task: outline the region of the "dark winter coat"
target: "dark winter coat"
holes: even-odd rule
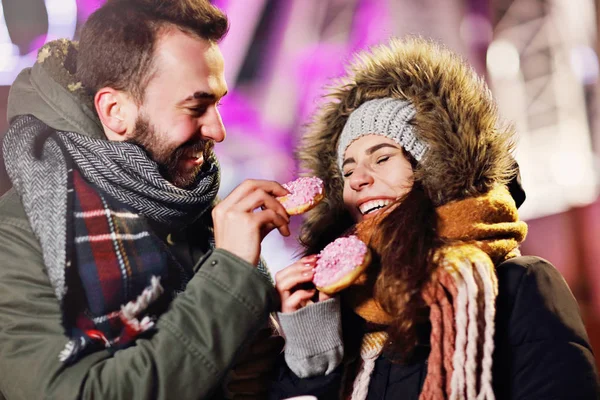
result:
[[[497,399],[600,399],[600,385],[591,346],[575,300],[562,276],[549,262],[537,257],[517,257],[501,264],[497,267],[499,292],[496,302],[496,325],[493,376],[494,391]],[[418,398],[427,373],[428,332],[423,333],[421,342],[411,363],[403,365],[391,362],[384,355],[378,359],[369,386],[368,400],[414,400]],[[314,395],[323,400],[338,399],[344,365],[329,375],[300,379],[288,368],[282,358],[276,379],[270,391],[270,399],[279,399],[306,394]],[[343,330],[360,329],[360,322],[349,313],[344,313]]]

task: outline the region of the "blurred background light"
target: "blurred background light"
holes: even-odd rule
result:
[[[505,78],[512,78],[518,76],[520,72],[520,60],[519,53],[514,45],[510,42],[506,40],[494,40],[490,45],[487,52],[486,63],[489,73],[496,78],[500,79]]]
[[[489,19],[480,14],[470,13],[465,15],[460,24],[460,36],[463,41],[487,45],[493,39],[493,28]]]
[[[75,0],[45,0],[45,3],[48,16],[48,31],[46,41],[49,41],[61,38],[73,38],[74,36],[77,24],[77,4]]]
[[[20,70],[31,65],[35,59],[38,50],[45,42],[61,38],[66,38],[70,39],[74,37],[78,21],[77,11],[78,11],[76,0],[45,0],[43,4],[47,14],[47,32],[38,39],[29,53],[22,54],[18,47],[13,43],[8,31],[6,19],[2,2],[0,2],[0,85],[10,85],[13,81]]]
[[[0,1],[0,73],[5,72],[11,72],[17,67],[19,52],[18,46],[14,45],[11,40],[9,34],[5,21],[4,11],[2,3]],[[0,84],[9,84],[13,81],[11,79],[10,82],[4,83],[0,82]]]
[[[571,49],[570,58],[571,65],[575,74],[581,83],[585,85],[590,85],[596,83],[598,79],[599,70],[598,57],[595,51],[590,46],[578,46]]]

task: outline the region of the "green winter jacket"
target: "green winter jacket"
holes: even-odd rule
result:
[[[236,357],[257,331],[266,325],[270,311],[276,307],[277,297],[272,284],[254,267],[231,253],[221,250],[204,253],[190,230],[181,234],[177,244],[194,264],[195,274],[184,292],[173,301],[169,309],[157,321],[157,331],[152,337],[138,339],[135,345],[111,355],[108,351],[100,351],[86,356],[71,366],[65,368],[57,357],[68,341],[61,323],[61,309],[45,270],[40,244],[34,235],[19,196],[12,189],[0,199],[0,400],[29,399],[201,399],[218,397],[221,384]],[[54,67],[63,63],[49,58],[18,75],[9,95],[9,121],[17,115],[31,114],[55,129],[70,130],[92,136],[103,135],[97,117],[64,80],[69,74],[56,76]]]

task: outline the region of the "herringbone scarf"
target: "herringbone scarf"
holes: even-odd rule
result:
[[[87,180],[108,194],[147,218],[176,227],[193,222],[209,208],[215,199],[219,185],[219,166],[214,156],[207,158],[208,169],[199,176],[195,185],[190,189],[186,190],[175,187],[160,175],[157,164],[151,160],[141,148],[134,144],[94,139],[71,132],[56,132],[32,116],[22,116],[15,120],[5,136],[3,150],[7,171],[14,187],[21,197],[29,220],[42,248],[44,261],[57,297],[61,301],[66,293],[65,276],[67,208],[67,163],[63,151],[67,152]]]

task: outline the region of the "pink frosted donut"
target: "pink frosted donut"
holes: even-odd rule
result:
[[[282,185],[286,189],[291,193],[287,195],[276,198],[284,207],[289,215],[295,215],[303,213],[311,209],[319,203],[324,197],[324,188],[323,181],[317,177],[300,177],[300,178]]]
[[[339,238],[325,247],[319,254],[315,269],[313,281],[318,290],[328,294],[333,294],[342,290],[351,285],[370,263],[371,257],[368,246],[355,235]]]

